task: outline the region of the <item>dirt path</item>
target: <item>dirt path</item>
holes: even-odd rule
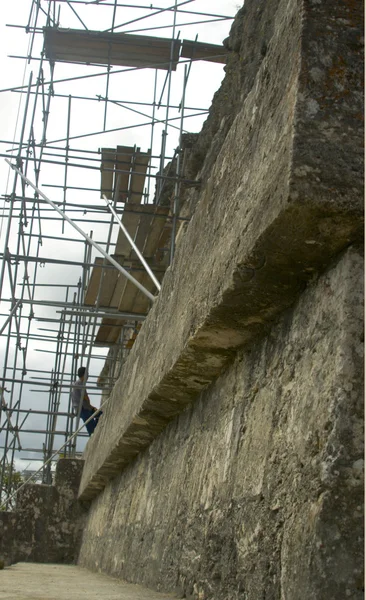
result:
[[[70,565],[41,564],[29,563],[18,563],[0,571],[0,600],[174,600],[174,595],[161,594],[140,586],[126,583],[99,573],[93,573],[85,569]]]

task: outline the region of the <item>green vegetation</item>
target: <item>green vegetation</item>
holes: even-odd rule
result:
[[[5,467],[5,470],[1,488],[0,491],[0,496],[1,504],[5,503],[7,498],[13,495],[16,491],[23,483],[23,479],[21,473],[15,469],[14,465],[7,464]],[[7,510],[10,510],[14,508],[16,501],[15,495],[9,502]],[[0,510],[6,510],[3,506]]]

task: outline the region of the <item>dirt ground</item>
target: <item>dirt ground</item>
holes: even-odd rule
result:
[[[18,563],[0,571],[0,600],[143,600],[174,600],[172,595],[161,594],[137,585],[128,584],[99,573],[94,573],[76,566],[68,565],[24,563]]]

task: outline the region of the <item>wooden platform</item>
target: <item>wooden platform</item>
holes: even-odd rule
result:
[[[146,175],[150,158],[150,152],[142,153],[139,148],[117,146],[117,148],[103,148],[101,164],[101,195],[105,194],[109,199],[113,198],[117,199],[117,210],[124,226],[154,273],[161,283],[167,266],[163,249],[166,244],[171,228],[168,222],[169,207],[149,204],[141,204]],[[151,301],[138,288],[116,269],[112,267],[102,258],[98,257],[95,262],[87,288],[84,301],[85,306],[95,306],[96,301],[101,309],[109,308],[131,314],[130,321],[139,320],[140,315],[146,315],[151,307]],[[112,257],[152,294],[157,294],[156,287],[121,229],[119,229]],[[110,317],[103,318],[94,342],[97,346],[111,346],[117,342],[121,332],[121,328],[127,321]]]
[[[129,34],[45,27],[44,34],[46,58],[53,61],[70,62],[85,64],[94,64],[154,68],[168,70],[170,62],[172,49],[172,70],[176,70],[176,66],[178,61],[181,42],[177,40],[172,41],[167,38],[162,38]]]
[[[226,63],[226,59],[229,52],[224,46],[220,45],[208,44],[206,43],[188,40],[183,40],[181,52],[181,58],[189,58],[195,60],[202,60],[224,64]]]
[[[101,198],[104,195],[111,200],[115,198],[117,202],[129,202],[139,204],[142,200],[147,172],[151,156],[150,151],[144,153],[138,148],[123,146],[117,146],[117,148],[101,148],[102,157],[101,164]]]
[[[44,36],[46,57],[52,61],[121,66],[147,68],[153,68],[168,70],[170,64],[173,71],[175,71],[180,57],[221,63],[225,63],[228,50],[223,46],[188,40],[173,40],[166,38],[120,33],[116,33],[44,27]]]

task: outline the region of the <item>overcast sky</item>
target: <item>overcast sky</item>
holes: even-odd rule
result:
[[[1,89],[28,85],[31,70],[35,84],[38,76],[39,60],[28,61],[7,57],[11,55],[28,56],[31,37],[23,28],[6,27],[6,24],[27,25],[32,0],[17,0],[2,3],[0,18],[0,58],[3,75]],[[70,135],[72,148],[96,151],[100,148],[121,145],[140,146],[142,151],[147,151],[151,142],[151,125],[83,137],[85,135],[103,130],[104,102],[72,100]],[[106,92],[106,68],[56,63],[54,80],[94,73],[104,73],[103,76],[54,84],[56,94],[65,94],[65,98],[52,97],[46,143],[63,148],[67,129],[68,96],[104,97]],[[109,99],[121,101],[153,102],[155,70],[148,69],[112,74],[121,67],[113,67],[109,85]],[[195,62],[192,66],[186,94],[186,107],[207,108],[224,75],[223,65],[206,62]],[[172,36],[172,12],[151,16],[156,10],[119,7],[116,12],[115,25],[141,18],[117,31],[165,37]],[[42,234],[57,236],[57,241],[43,238],[40,256],[79,261],[83,260],[84,244],[65,242],[63,238],[81,238],[67,223],[63,235],[60,221],[43,221]],[[18,140],[24,114],[25,94],[14,92],[0,92],[0,152],[5,153],[12,148],[3,141]],[[198,41],[220,44],[228,35],[232,21],[224,20],[187,26],[183,24],[194,21],[205,21],[209,17],[179,13],[176,24],[181,38],[192,39],[198,34]],[[26,379],[48,377],[54,365],[54,356],[48,352],[55,349],[55,344],[29,340],[26,364],[27,369],[40,369],[40,374],[28,374]],[[104,6],[100,5],[73,4],[83,22],[90,30],[103,30],[111,27],[113,7]],[[82,273],[81,268],[49,265],[38,269],[37,283],[76,285]],[[54,201],[62,201],[63,191],[49,185],[64,185],[64,166],[42,163],[40,175],[40,188]],[[180,8],[188,10],[234,16],[241,5],[235,0],[193,0]],[[150,119],[108,102],[106,130],[147,123]],[[71,167],[68,172],[68,185],[92,188],[100,188],[100,172]],[[22,408],[47,409],[49,395],[47,389],[26,386],[21,399]],[[35,95],[31,95],[24,140],[29,139],[31,114],[35,109],[34,132],[36,143],[40,142],[43,128],[41,95],[34,110]],[[94,239],[105,240],[106,227],[86,222],[90,218],[95,218],[95,214],[67,212],[71,218],[85,219],[77,224],[87,233],[93,230]],[[101,204],[98,192],[68,190],[66,202],[78,204]],[[56,2],[61,7],[60,26],[64,28],[84,29],[82,25],[66,2]],[[171,104],[179,104],[182,94],[184,67],[179,65],[172,77]],[[65,299],[65,288],[47,287],[37,286],[36,299]],[[1,195],[9,194],[12,188],[13,178],[3,158],[0,158]],[[0,248],[3,253],[9,203],[1,196]],[[22,448],[40,448],[45,436],[21,433]],[[24,252],[17,246],[19,219],[13,218],[9,247],[12,254]],[[29,429],[44,429],[46,421],[41,416],[30,415],[23,427]],[[184,130],[198,132],[206,116],[202,116],[185,119]],[[169,128],[167,152],[170,156],[178,145],[179,133],[177,129]],[[59,318],[58,309],[47,307],[35,307],[35,317]],[[0,313],[9,314],[10,287],[5,278]],[[32,56],[39,59],[43,41],[42,32],[34,36]],[[160,155],[162,126],[156,126],[153,144],[153,154]],[[58,324],[41,323],[33,320],[31,332],[40,334],[39,327],[54,329],[56,335]],[[4,334],[0,339],[0,366],[2,375],[6,340]],[[97,377],[104,363],[96,359],[91,362],[91,373]],[[22,332],[27,331],[29,306],[23,309]],[[166,72],[158,70],[158,91],[160,96]],[[167,8],[175,3],[170,0],[159,0],[153,7]],[[66,410],[68,395],[63,394],[60,410]],[[151,115],[151,107],[133,107],[125,105]],[[29,254],[34,257],[38,240],[34,238]],[[27,174],[32,182],[36,180],[31,163]],[[18,467],[26,467],[28,463],[22,453],[22,461],[17,460]],[[49,66],[45,63],[44,72],[45,81],[49,81]],[[165,108],[156,113],[156,119],[165,118]],[[151,5],[140,0],[134,0],[135,5],[143,7]],[[16,339],[12,339],[9,351],[13,357]],[[22,282],[23,270],[20,264],[17,283]],[[45,25],[45,16],[40,14],[38,27]],[[93,352],[98,355],[105,355],[106,351],[96,348]],[[56,437],[56,448],[62,444],[62,437]],[[42,0],[41,5],[47,11],[48,1]],[[169,116],[180,116],[177,111],[171,110]],[[16,367],[22,367],[21,355]],[[92,401],[98,405],[99,399],[94,396]],[[0,440],[2,446],[5,437],[2,432]],[[78,448],[82,448],[86,442],[80,441]],[[170,28],[149,29],[166,25]],[[6,318],[0,316],[0,327]],[[114,229],[114,243],[118,234]],[[62,418],[57,428],[62,429]],[[29,272],[33,278],[33,265]],[[5,394],[5,400],[9,402],[9,395]],[[150,30],[141,33],[142,27]],[[33,197],[29,189],[26,195]],[[10,359],[8,365],[14,366]]]

